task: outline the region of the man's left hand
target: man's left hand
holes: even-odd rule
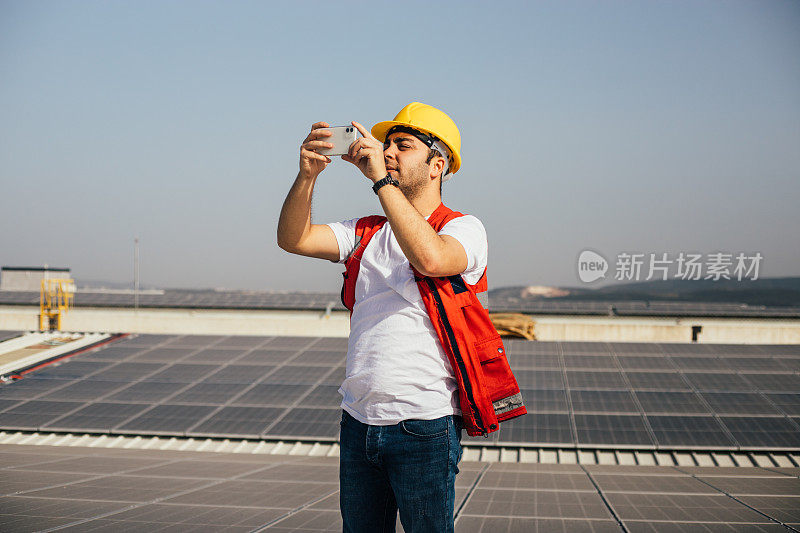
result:
[[[348,154],[342,156],[342,159],[356,165],[367,178],[374,182],[381,180],[388,174],[385,165],[383,144],[372,136],[360,123],[354,121],[350,123],[361,133],[362,137],[351,144]]]

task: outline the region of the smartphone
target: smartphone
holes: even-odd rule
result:
[[[331,136],[319,139],[334,144],[333,148],[320,149],[318,153],[328,156],[340,156],[348,153],[350,145],[356,140],[357,131],[355,127],[351,126],[343,126],[324,128],[332,132]]]

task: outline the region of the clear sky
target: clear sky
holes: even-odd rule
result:
[[[490,240],[490,285],[580,285],[575,265],[578,254],[588,247],[611,259],[619,252],[762,252],[761,276],[800,276],[800,1],[485,2],[43,1],[0,1],[0,265],[70,267],[77,279],[131,280],[134,236],[141,239],[141,283],[158,286],[339,291],[341,266],[289,255],[276,247],[275,234],[280,206],[297,172],[298,147],[313,121],[374,123],[392,118],[405,104],[416,100],[442,108],[458,123],[462,136],[463,169],[444,187],[445,204],[480,217]],[[338,159],[320,176],[314,203],[315,223],[378,213],[381,208],[366,179],[352,166]]]

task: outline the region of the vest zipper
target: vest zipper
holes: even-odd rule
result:
[[[471,407],[478,426],[484,436],[487,436],[486,429],[481,419],[479,411],[476,406],[471,384],[468,378],[465,365],[461,356],[455,337],[454,332],[445,311],[444,306],[436,286],[432,280],[426,277],[425,280],[433,294],[438,311],[439,316],[449,340],[455,358],[460,370],[466,395]]]

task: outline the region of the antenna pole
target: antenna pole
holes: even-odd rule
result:
[[[138,311],[139,295],[139,240],[137,236],[134,241],[134,309]]]

